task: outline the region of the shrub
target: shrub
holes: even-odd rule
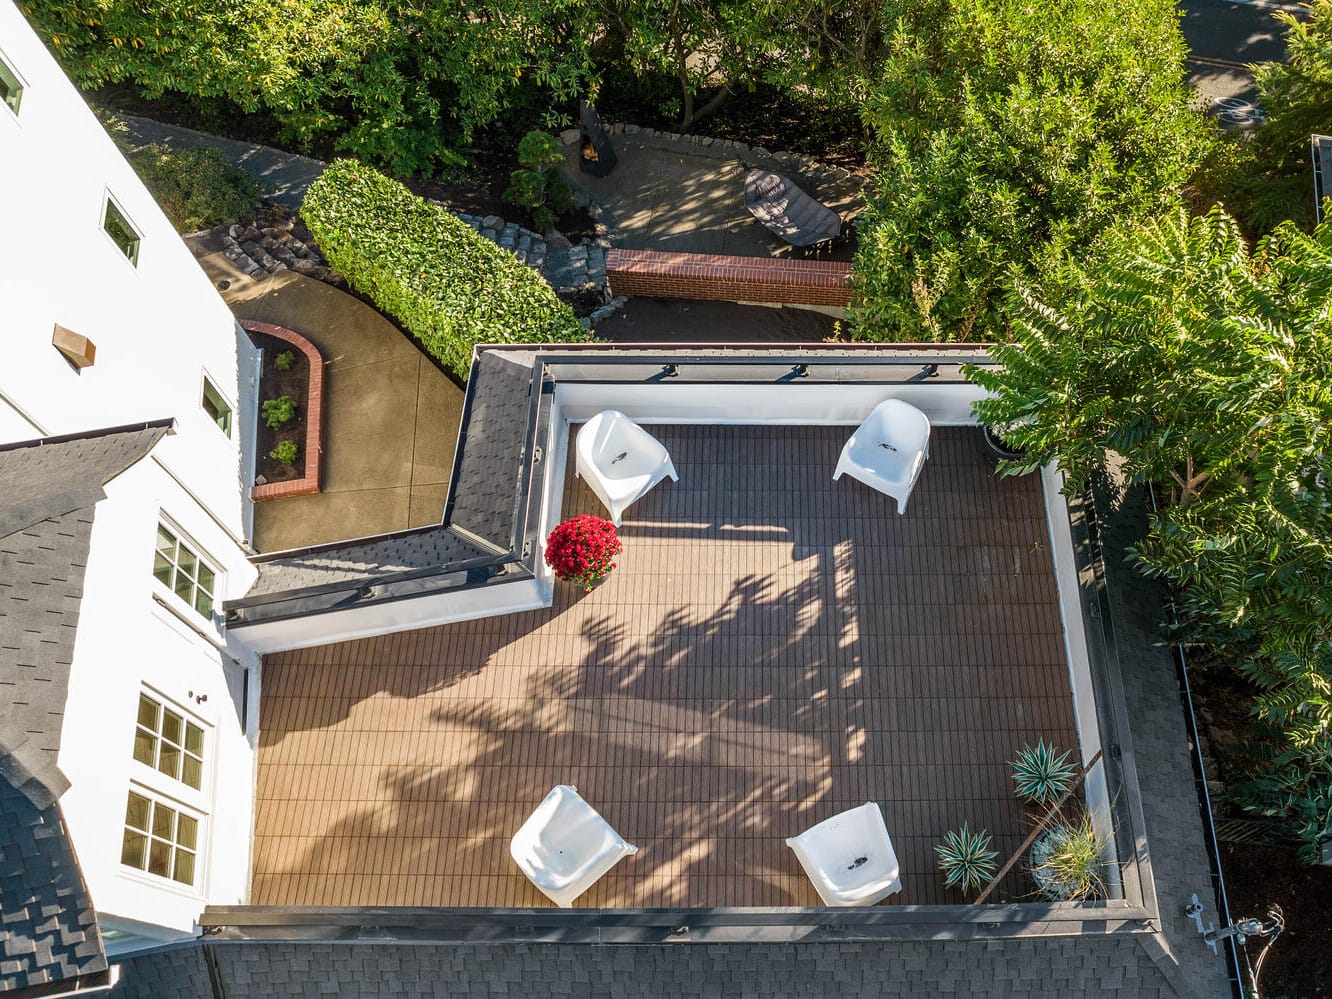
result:
[[[552,227],[557,217],[571,209],[573,204],[572,192],[560,176],[559,166],[563,159],[557,139],[547,132],[532,130],[527,133],[520,142],[517,153],[521,168],[511,173],[510,184],[503,196],[505,201],[529,210],[537,228],[544,231]]]
[[[1058,800],[1068,788],[1075,774],[1075,767],[1067,762],[1069,750],[1057,755],[1054,746],[1045,744],[1042,737],[1035,748],[1025,744],[1011,763],[1017,796],[1021,799],[1039,804],[1051,804]]]
[[[972,891],[988,882],[995,874],[997,852],[990,849],[991,837],[987,830],[972,834],[965,822],[962,829],[948,832],[941,843],[934,847],[939,859],[939,866],[945,875],[945,887],[958,887],[964,891]]]
[[[218,150],[210,149],[175,149],[159,144],[151,144],[128,155],[128,159],[138,175],[178,232],[189,232],[231,221],[252,218],[259,206],[260,193],[256,184],[248,174],[230,165]]]
[[[275,447],[269,452],[269,457],[274,459],[286,465],[293,465],[297,457],[298,447],[294,441],[286,440],[277,443]]]
[[[589,339],[575,317],[540,277],[443,208],[413,196],[404,186],[352,160],[336,160],[311,187],[300,212],[323,253],[354,289],[365,294],[412,333],[426,351],[461,378],[466,378],[474,346],[483,343],[558,343]]]
[[[610,521],[591,515],[580,515],[560,523],[551,533],[547,542],[545,560],[559,579],[577,583],[587,592],[602,578],[615,568],[614,557],[623,550],[615,527]]]
[[[1013,0],[884,0],[881,17],[896,26],[876,78],[867,86],[862,112],[876,139],[876,189],[859,224],[851,322],[859,338],[895,341],[984,341],[1008,339],[1007,291],[1015,274],[1030,281],[1068,256],[1078,256],[1108,226],[1122,219],[1137,220],[1172,206],[1209,141],[1210,127],[1190,105],[1194,98],[1183,79],[1184,46],[1174,5],[1163,0],[1073,0],[1059,4],[1056,17],[1047,5]]]
[[[267,400],[262,403],[262,412],[266,425],[271,429],[277,430],[293,419],[297,408],[294,400],[289,396],[284,395],[278,398]]]
[[[274,359],[274,367],[279,371],[285,372],[291,369],[295,362],[295,353],[290,350],[285,350],[278,354]]]

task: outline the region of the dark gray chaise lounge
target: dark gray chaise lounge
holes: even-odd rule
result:
[[[749,212],[768,229],[793,246],[806,247],[832,240],[841,233],[841,220],[839,215],[813,198],[785,176],[759,169],[748,169],[745,178],[745,205]]]

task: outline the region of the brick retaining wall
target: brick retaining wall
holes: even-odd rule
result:
[[[288,329],[263,322],[244,320],[240,324],[245,330],[271,336],[289,343],[301,351],[307,359],[309,370],[308,397],[305,402],[306,436],[304,451],[304,473],[301,478],[274,483],[252,486],[251,498],[256,501],[316,494],[320,492],[320,459],[322,451],[322,398],[324,362],[316,347],[305,337]]]
[[[748,257],[642,250],[612,249],[607,253],[606,268],[611,291],[616,295],[846,307],[849,302],[850,263],[800,259]]]

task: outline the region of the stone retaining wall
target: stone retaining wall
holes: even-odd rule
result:
[[[641,296],[835,307],[845,308],[849,303],[850,263],[786,258],[765,258],[639,250],[611,249],[607,256],[607,272],[611,291],[617,296]]]

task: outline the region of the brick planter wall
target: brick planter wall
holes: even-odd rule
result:
[[[301,351],[307,359],[309,370],[308,397],[305,401],[306,428],[304,473],[301,478],[251,487],[251,498],[256,501],[314,494],[320,492],[320,460],[322,452],[322,399],[324,362],[316,347],[306,338],[288,329],[263,322],[242,320],[240,325],[248,331],[264,334],[285,341]]]
[[[845,307],[849,304],[850,264],[843,262],[795,259],[782,259],[621,249],[611,249],[607,255],[606,266],[611,292],[616,295]]]

